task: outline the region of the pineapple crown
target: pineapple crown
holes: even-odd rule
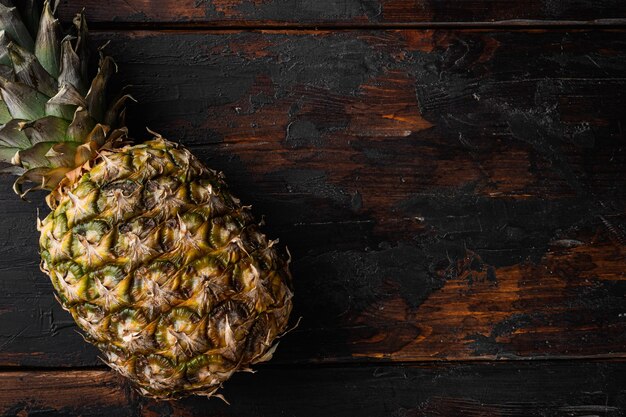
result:
[[[125,103],[130,96],[121,94],[109,103],[107,89],[112,77],[118,70],[112,58],[103,56],[101,48],[97,75],[91,80],[89,76],[88,31],[84,13],[77,14],[68,33],[64,34],[55,13],[59,0],[45,0],[42,5],[40,0],[20,0],[18,8],[13,4],[13,0],[0,0],[0,162],[5,164],[4,172],[10,172],[18,176],[13,188],[22,198],[30,191],[43,189],[51,191],[46,200],[50,207],[54,207],[63,191],[77,181],[91,166],[101,150],[118,147],[126,143]],[[24,183],[31,183],[29,188],[23,189]]]

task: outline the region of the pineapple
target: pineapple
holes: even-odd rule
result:
[[[12,164],[6,170],[18,175],[14,188],[22,197],[31,190],[50,190],[46,200],[52,211],[39,223],[41,268],[50,278],[60,304],[69,311],[89,342],[99,347],[107,364],[131,380],[142,394],[163,400],[193,394],[212,396],[234,372],[249,370],[251,365],[270,359],[285,328],[292,308],[291,280],[286,256],[260,231],[249,209],[229,192],[222,175],[206,167],[186,149],[154,133],[154,138],[141,144],[131,144],[124,126],[124,94],[110,101],[107,87],[117,68],[112,58],[101,56],[97,75],[90,80],[87,63],[87,30],[84,15],[77,15],[70,33],[64,37],[49,0],[39,7],[36,0],[21,1],[16,8],[7,0],[0,0],[0,161]]]

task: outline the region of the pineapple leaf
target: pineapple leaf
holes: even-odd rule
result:
[[[34,41],[25,25],[21,19],[17,10],[15,7],[8,7],[0,3],[0,29],[2,29],[16,42],[29,51],[34,51]]]
[[[124,125],[125,105],[128,99],[134,102],[138,102],[130,95],[126,94],[121,97],[116,101],[114,105],[110,107],[105,116],[105,120],[104,121],[106,125],[113,126]]]
[[[106,109],[106,93],[107,86],[111,78],[117,71],[117,67],[113,59],[109,56],[102,58],[100,63],[98,73],[91,83],[91,87],[85,98],[88,104],[88,108],[92,117],[98,121],[103,121]]]
[[[80,63],[80,75],[82,80],[86,80],[89,79],[89,59],[88,36],[88,30],[84,12],[76,15],[73,21],[75,27],[77,40],[74,49],[75,53],[78,55]]]
[[[84,80],[81,75],[81,68],[80,59],[73,47],[72,43],[76,38],[68,36],[62,41],[61,52],[61,68],[58,80],[59,85],[69,84],[75,87],[83,96],[86,95],[87,89]]]
[[[39,142],[33,146],[19,151],[16,160],[19,164],[25,168],[30,169],[42,167],[50,167],[50,161],[45,157],[50,148],[55,145],[55,142]]]
[[[54,17],[51,9],[49,0],[46,0],[44,5],[43,14],[41,18],[39,29],[36,40],[35,47],[35,54],[41,64],[50,75],[54,77],[58,77],[59,73],[60,45],[61,35],[61,29],[59,21]]]
[[[8,51],[8,46],[11,41],[5,31],[1,29],[0,34],[0,64],[8,66],[12,64]]]
[[[35,38],[38,30],[41,13],[41,0],[20,0],[20,4],[23,4],[19,7],[20,11],[20,14],[23,18],[24,22],[32,37]]]
[[[46,115],[58,117],[66,120],[71,121],[77,108],[76,106],[72,105],[52,104],[48,102],[46,105]]]
[[[12,66],[6,65],[1,65],[0,63],[0,77],[4,78],[8,80],[15,81],[15,75]]]
[[[13,188],[21,195],[35,189],[47,189],[53,191],[46,199],[52,208],[63,194],[55,187],[73,185],[84,173],[88,163],[96,157],[100,149],[112,149],[124,145],[127,132],[123,125],[124,104],[130,96],[120,96],[111,103],[107,102],[106,89],[117,68],[112,58],[100,58],[98,73],[95,78],[89,72],[88,32],[84,12],[76,15],[69,35],[64,39],[61,25],[54,15],[60,0],[0,0],[0,162],[15,165],[11,172],[19,177]],[[33,187],[23,191],[25,182],[32,182]],[[106,119],[115,125],[103,124]]]
[[[91,143],[84,143],[77,147],[76,153],[75,155],[74,166],[81,166],[93,158],[96,152]]]
[[[70,123],[64,119],[52,116],[48,116],[29,123],[24,122],[19,125],[27,136],[31,143],[34,144],[41,142],[62,142],[66,141],[66,132]]]
[[[20,198],[24,199],[25,195],[32,191],[44,188],[43,187],[44,179],[44,175],[47,170],[44,168],[36,168],[38,169],[29,170],[24,173],[17,178],[13,185],[14,192],[20,196]],[[26,182],[31,182],[39,185],[37,185],[23,191],[22,184]]]
[[[74,118],[67,131],[67,136],[69,141],[79,142],[83,142],[85,137],[91,132],[96,125],[96,121],[92,118],[87,110],[81,107],[79,107],[74,114]]]
[[[46,104],[48,97],[31,87],[22,83],[10,81],[0,77],[0,91],[2,98],[6,104],[12,116],[17,119],[34,120],[46,116]]]
[[[10,147],[5,147],[0,145],[0,162],[8,163],[12,163],[11,162],[15,156],[20,150],[20,148]]]
[[[67,167],[72,168],[76,166],[75,161],[77,150],[82,144],[77,142],[64,142],[55,144],[46,154],[46,158],[50,161],[50,165],[53,167]]]
[[[21,129],[20,125],[21,121],[16,119],[14,119],[4,125],[0,129],[0,148],[7,147],[25,149],[31,146],[30,141],[26,135]]]
[[[70,170],[70,168],[64,167],[60,167],[55,169],[43,168],[35,168],[27,171],[16,180],[13,186],[14,191],[22,198],[31,191],[45,189],[53,189],[65,176]],[[38,184],[23,191],[22,185],[27,182]]]
[[[8,174],[16,176],[20,176],[26,172],[26,169],[23,168],[18,166],[10,165],[12,166],[8,166],[5,168],[0,169],[0,174]]]
[[[27,51],[15,43],[11,42],[8,46],[9,53],[14,69],[18,81],[35,88],[42,93],[50,97],[56,93],[56,83],[53,77],[41,65],[35,55]]]
[[[97,124],[88,135],[84,141],[85,143],[94,142],[98,148],[102,147],[106,143],[107,136],[110,130],[108,126],[100,124]]]
[[[69,84],[64,84],[59,90],[57,94],[48,101],[48,104],[78,106],[86,107],[87,103],[81,94],[77,91],[73,85]]]
[[[12,118],[8,108],[4,102],[4,101],[0,100],[0,124],[5,124],[11,120]]]

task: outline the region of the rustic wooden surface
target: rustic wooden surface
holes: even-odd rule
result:
[[[168,25],[195,24],[209,24],[214,25],[237,24],[247,26],[272,25],[300,25],[305,24],[328,25],[346,24],[379,26],[384,24],[485,23],[501,22],[527,24],[529,20],[557,22],[583,22],[598,21],[610,25],[619,19],[626,19],[626,3],[620,0],[396,0],[159,0],[61,0],[60,15],[67,19],[84,7],[89,11],[88,15],[94,23],[107,25],[124,23],[141,24],[151,24],[164,23]]]
[[[498,416],[517,417],[540,416],[591,416],[614,417],[622,416],[626,401],[623,389],[623,375],[626,370],[626,363],[589,363],[585,364],[556,362],[552,363],[486,363],[415,366],[372,366],[299,369],[291,368],[263,369],[256,374],[237,374],[223,391],[231,406],[218,399],[193,398],[172,402],[157,402],[138,397],[116,374],[103,370],[76,371],[0,372],[0,414],[16,416],[148,417],[163,416],[296,416],[309,417],[398,416]]]
[[[289,246],[292,255],[296,294],[294,318],[302,317],[299,327],[284,338],[274,360],[255,375],[241,375],[225,386],[231,408],[215,400],[193,399],[163,405],[141,399],[100,364],[97,351],[83,341],[71,319],[55,302],[48,279],[39,271],[34,218],[46,209],[35,195],[31,204],[18,201],[10,191],[11,178],[0,177],[0,357],[0,410],[2,415],[197,415],[260,416],[292,415],[453,416],[626,416],[626,144],[626,31],[619,19],[626,16],[622,1],[529,1],[508,8],[498,1],[389,1],[297,2],[281,9],[276,1],[124,1],[63,1],[60,12],[64,17],[86,5],[95,22],[94,47],[111,39],[107,52],[115,57],[121,69],[120,84],[130,84],[139,103],[129,110],[133,136],[146,139],[145,125],[191,148],[206,163],[225,172],[231,187],[267,221],[267,232]],[[387,28],[385,23],[478,23],[478,28]],[[543,28],[490,26],[490,20],[541,19]],[[326,30],[312,30],[306,23],[328,24]],[[388,12],[369,17],[367,7]],[[590,20],[611,18],[611,27]],[[346,31],[346,23],[364,26]],[[290,25],[289,29],[273,28],[278,23]]]

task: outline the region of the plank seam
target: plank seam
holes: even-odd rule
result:
[[[531,29],[591,29],[595,28],[606,29],[626,29],[626,18],[622,19],[605,19],[586,21],[530,20],[510,20],[490,22],[485,21],[475,22],[428,22],[364,24],[360,23],[295,23],[234,21],[230,22],[169,22],[165,21],[137,22],[93,22],[89,24],[93,30],[104,31],[124,31],[147,30],[170,31],[240,31],[273,30],[308,31],[323,30],[341,31],[362,30],[402,30],[457,29],[493,29],[519,31]]]
[[[434,367],[457,366],[477,364],[490,365],[509,365],[522,363],[527,364],[545,364],[570,362],[575,363],[619,363],[626,362],[626,356],[602,357],[580,356],[582,357],[561,357],[539,358],[530,358],[511,360],[501,360],[489,358],[482,359],[442,360],[391,361],[320,362],[300,363],[269,363],[258,365],[254,368],[258,370],[305,369],[323,369],[374,367]],[[106,365],[97,366],[70,366],[66,367],[56,366],[47,367],[43,366],[0,366],[0,373],[37,372],[110,371],[114,371]]]

